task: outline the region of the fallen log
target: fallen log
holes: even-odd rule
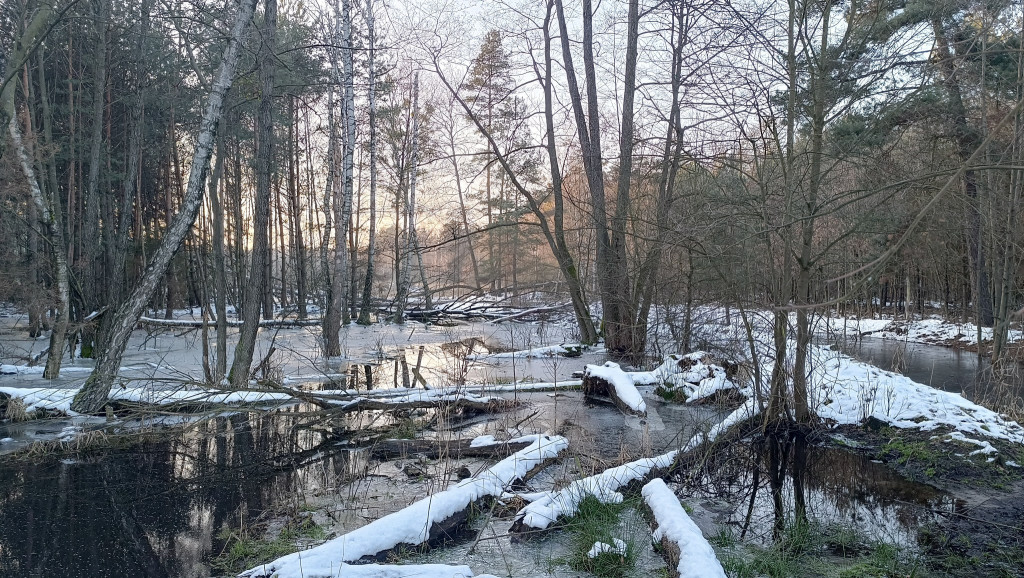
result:
[[[400,548],[432,544],[452,536],[465,526],[471,508],[485,500],[498,497],[515,482],[527,479],[568,446],[568,440],[559,436],[535,435],[528,447],[499,462],[475,477],[467,479],[451,488],[420,500],[403,509],[378,519],[360,528],[333,539],[313,548],[284,556],[274,561],[257,566],[240,574],[244,578],[268,578],[272,576],[302,576],[306,578],[324,578],[336,575],[342,564],[353,562],[369,562],[382,559]]]
[[[643,487],[641,491],[653,530],[653,537],[661,546],[661,550],[675,578],[726,578],[726,575],[712,547],[704,537],[701,531],[689,517],[676,496],[661,479],[654,479]]]
[[[711,429],[707,436],[695,436],[681,449],[650,458],[645,458],[608,469],[599,474],[577,480],[558,491],[547,492],[524,507],[517,513],[510,529],[514,540],[536,537],[576,514],[579,505],[586,497],[591,496],[605,502],[622,500],[622,493],[635,493],[651,479],[675,476],[696,466],[719,447],[745,437],[762,426],[761,420],[752,403],[741,407]]]
[[[383,440],[378,442],[370,448],[370,454],[374,459],[387,460],[415,455],[433,459],[444,457],[461,458],[481,458],[504,457],[528,447],[531,441],[523,439],[512,440],[481,444],[474,440],[467,439],[457,440]]]
[[[162,319],[143,316],[139,319],[139,323],[152,326],[179,328],[192,328],[215,327],[217,323],[211,320],[206,321],[187,319]],[[317,319],[269,319],[258,322],[260,327],[282,328],[303,327],[312,327],[321,325],[323,320]],[[226,325],[232,327],[241,327],[243,322],[239,320],[227,320]]]
[[[454,410],[484,413],[496,413],[509,410],[519,406],[519,403],[513,400],[495,397],[482,397],[467,395],[417,396],[411,400],[408,396],[389,399],[382,399],[360,398],[334,406],[331,410],[345,412],[375,410],[384,411],[393,411],[419,409],[431,409],[444,408]]]

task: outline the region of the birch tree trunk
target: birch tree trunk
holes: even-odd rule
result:
[[[54,271],[58,292],[58,304],[50,338],[50,347],[43,377],[47,379],[56,379],[59,375],[69,318],[70,285],[67,258],[67,250],[61,212],[53,196],[57,192],[52,190],[48,196],[42,189],[36,175],[33,156],[29,151],[23,138],[16,112],[16,76],[29,56],[29,49],[45,31],[53,15],[53,6],[44,3],[29,22],[7,60],[2,93],[0,93],[0,108],[6,118],[11,140],[18,162],[27,182],[32,202],[44,226],[48,244],[53,256]]]
[[[347,244],[352,211],[355,133],[353,38],[352,32],[350,0],[342,0],[340,12],[336,2],[334,8],[341,27],[341,38],[344,45],[342,52],[342,76],[338,82],[342,87],[342,117],[344,124],[342,148],[341,198],[334,197],[335,239],[331,280],[331,298],[324,325],[326,354],[329,358],[341,355],[339,334],[341,325],[350,323],[350,301],[348,277],[349,254]],[[337,77],[337,65],[332,69]]]
[[[267,288],[267,270],[269,262],[269,242],[271,175],[271,166],[273,151],[273,102],[275,62],[275,40],[277,16],[277,0],[265,0],[264,6],[265,12],[259,56],[260,65],[261,95],[257,121],[256,192],[253,222],[253,239],[249,280],[242,305],[242,316],[243,324],[240,330],[229,379],[233,387],[240,388],[247,385],[259,327],[260,314]]]
[[[61,365],[69,318],[70,287],[65,243],[61,215],[52,198],[43,193],[36,175],[32,158],[25,145],[16,115],[12,115],[8,124],[10,134],[21,168],[29,186],[31,197],[46,229],[53,256],[59,303],[50,338],[49,352],[43,376],[46,380],[58,378]]]
[[[139,283],[126,301],[118,309],[105,347],[99,353],[95,369],[73,401],[71,408],[78,413],[94,413],[100,410],[106,401],[120,365],[127,342],[143,311],[156,290],[160,280],[195,220],[202,205],[204,186],[225,96],[233,81],[238,61],[240,44],[255,9],[256,0],[242,0],[226,47],[215,77],[201,123],[191,166],[186,194],[179,211],[154,254]]]
[[[369,202],[367,263],[360,308],[357,322],[361,325],[368,325],[372,322],[370,318],[376,254],[376,205],[377,167],[377,143],[376,124],[377,110],[376,106],[375,29],[373,6],[373,0],[366,0],[367,41],[368,45],[367,61],[369,117],[368,121],[369,143]]]

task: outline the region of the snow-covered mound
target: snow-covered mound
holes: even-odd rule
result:
[[[668,355],[660,366],[651,371],[643,372],[630,372],[630,376],[636,385],[656,385],[659,389],[659,393],[666,397],[691,403],[707,399],[722,392],[735,391],[743,397],[751,397],[753,393],[749,386],[741,385],[735,377],[737,366],[730,364],[728,369],[721,364],[716,363],[710,354],[703,352],[695,352],[685,355]]]
[[[906,320],[880,319],[866,319],[835,317],[825,319],[830,331],[848,334],[865,335],[886,339],[928,344],[958,346],[976,346],[980,337],[981,342],[991,342],[993,338],[993,328],[979,327],[970,322],[960,323],[947,320],[937,316],[920,319]],[[1024,331],[1011,329],[1007,334],[1008,343],[1024,342]]]
[[[905,376],[886,371],[822,347],[813,347],[811,353],[810,402],[815,413],[827,424],[860,424],[872,417],[897,428],[930,431],[944,427],[963,433],[1024,444],[1024,427],[955,393],[942,391],[914,381]]]

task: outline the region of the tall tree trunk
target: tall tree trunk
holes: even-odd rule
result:
[[[410,278],[412,261],[415,256],[416,247],[415,218],[415,195],[418,157],[419,119],[418,101],[419,91],[419,77],[417,71],[413,76],[412,99],[410,118],[412,126],[410,135],[411,149],[409,161],[405,168],[408,175],[409,190],[405,205],[406,232],[406,240],[398,284],[398,294],[395,307],[394,320],[398,324],[404,321],[404,315],[410,290]]]
[[[564,197],[562,173],[559,165],[554,120],[552,73],[553,64],[550,28],[551,15],[553,3],[549,0],[543,26],[545,65],[543,82],[545,110],[546,143],[554,204],[553,231],[548,237],[550,248],[555,256],[567,285],[581,340],[584,344],[596,344],[599,337],[590,314],[589,307],[575,262],[566,242],[564,224]]]
[[[53,255],[54,271],[58,292],[58,307],[50,338],[49,352],[43,375],[44,379],[55,379],[59,376],[69,319],[70,286],[61,213],[53,198],[43,192],[35,173],[32,156],[25,145],[16,115],[12,115],[8,124],[10,136],[23,173],[27,180],[32,200],[45,227]],[[9,110],[13,107],[14,91],[10,92],[11,105],[4,107]],[[26,127],[30,121],[26,117]]]
[[[583,34],[582,49],[586,87],[585,107],[574,69],[570,38],[562,0],[555,0],[566,78],[575,119],[587,183],[590,191],[596,246],[597,280],[602,302],[606,346],[612,354],[632,359],[643,354],[644,343],[635,343],[636,337],[645,337],[646,328],[636,328],[632,294],[626,266],[625,223],[629,205],[628,187],[631,176],[633,137],[633,105],[637,55],[638,1],[631,0],[628,21],[626,69],[620,142],[620,174],[616,212],[609,229],[602,156],[593,33],[593,10],[591,0],[583,0]]]
[[[342,117],[344,128],[342,147],[341,198],[334,197],[335,242],[331,278],[331,299],[324,324],[326,351],[328,358],[341,355],[339,332],[342,324],[347,325],[350,321],[348,270],[348,232],[351,220],[354,174],[355,120],[354,97],[354,56],[350,0],[342,0],[340,12],[336,3],[334,7],[341,29],[341,39],[344,44],[342,51],[342,78],[336,79],[342,87]],[[337,65],[332,67],[337,77]]]
[[[673,10],[673,29],[671,79],[671,102],[658,185],[658,195],[655,211],[655,237],[646,256],[637,273],[636,291],[639,304],[637,327],[646,327],[655,295],[656,275],[660,271],[665,238],[669,232],[669,218],[672,206],[676,180],[682,159],[682,146],[683,128],[681,122],[680,94],[682,85],[683,50],[688,39],[687,3],[679,3]],[[692,294],[692,280],[693,276],[692,257],[688,252],[688,271],[686,289],[689,303]],[[689,351],[689,330],[683,332],[687,340],[683,348]]]
[[[160,280],[195,220],[201,208],[206,175],[225,96],[233,81],[238,60],[239,46],[254,12],[256,0],[242,0],[221,63],[218,68],[202,120],[191,165],[187,191],[179,212],[163,238],[143,276],[129,298],[118,308],[106,347],[100,351],[95,369],[73,401],[72,409],[80,413],[95,413],[105,404],[130,336],[144,309],[156,290]]]
[[[831,71],[828,41],[832,5],[830,0],[826,0],[822,10],[820,40],[821,44],[815,64],[811,71],[812,94],[811,113],[810,172],[806,199],[804,203],[805,213],[800,215],[801,225],[800,255],[797,262],[798,271],[795,301],[798,305],[796,325],[797,335],[793,374],[794,413],[797,423],[809,424],[812,418],[808,396],[808,359],[811,339],[810,314],[810,277],[813,264],[812,252],[818,200],[822,177],[822,159],[824,144],[824,125],[826,118],[825,95],[826,87]]]
[[[16,41],[7,61],[2,92],[0,96],[0,109],[7,123],[12,145],[22,171],[28,184],[31,200],[45,228],[45,234],[53,256],[54,274],[58,291],[58,306],[51,331],[49,352],[43,376],[47,379],[56,379],[59,375],[69,319],[70,286],[67,257],[67,248],[59,202],[56,198],[57,190],[44,193],[36,176],[33,154],[28,150],[23,138],[16,111],[16,76],[28,59],[30,49],[45,32],[53,14],[53,6],[44,3],[39,8]],[[31,128],[31,121],[27,120],[26,127]]]
[[[276,64],[275,43],[277,16],[277,0],[265,0],[265,11],[259,56],[261,95],[257,119],[256,191],[253,224],[253,237],[250,274],[242,307],[242,324],[229,377],[232,386],[238,389],[247,385],[259,327],[260,313],[267,287],[266,275],[269,259],[269,240],[271,177],[271,166],[273,155],[273,104],[274,80]]]
[[[963,189],[966,199],[964,227],[978,326],[989,327],[993,326],[993,306],[982,229],[981,215],[979,204],[976,172],[969,167],[963,173]],[[937,18],[932,22],[939,59],[939,64],[943,77],[958,155],[962,163],[966,163],[980,146],[979,134],[968,124],[966,108],[963,102],[960,82],[954,61],[955,54],[946,35],[942,22]]]
[[[1024,111],[1017,111],[1013,124],[1011,151],[1011,161],[1017,168],[1010,170],[1009,195],[1010,200],[1005,221],[1003,256],[999,295],[999,299],[994,317],[996,323],[993,333],[992,363],[997,364],[1003,361],[1010,325],[1014,315],[1011,302],[1014,296],[1016,274],[1019,264],[1017,256],[1018,246],[1013,239],[1014,234],[1019,231],[1017,223],[1020,204],[1024,198],[1024,169],[1019,168],[1024,164]],[[1019,43],[1017,55],[1017,79],[1016,94],[1018,99],[1024,99],[1024,43]],[[1024,20],[1022,20],[1019,38],[1024,39]]]
[[[226,267],[224,251],[224,212],[220,194],[225,157],[225,130],[218,133],[216,141],[216,154],[214,168],[209,181],[209,189],[212,217],[212,238],[214,266],[214,298],[216,314],[216,357],[213,381],[218,383],[226,376],[227,344],[227,294]],[[207,305],[204,301],[204,310]]]
[[[610,296],[618,304],[612,309],[618,315],[606,322],[606,341],[611,351],[618,353],[637,365],[643,361],[646,351],[647,326],[637,325],[637,305],[631,283],[626,241],[626,221],[630,211],[634,140],[634,107],[638,53],[639,0],[630,0],[627,21],[627,39],[619,145],[619,170],[616,197],[616,211],[611,219],[608,273],[614,288]]]
[[[373,0],[366,0],[367,44],[368,44],[367,65],[368,84],[367,91],[369,110],[368,128],[369,134],[369,171],[370,175],[369,192],[368,240],[366,273],[363,285],[361,304],[357,322],[362,325],[368,325],[372,322],[370,318],[376,254],[376,218],[377,154],[377,141],[376,126],[377,110],[376,106],[375,29],[373,6]]]
[[[291,233],[293,242],[294,264],[294,269],[296,281],[296,298],[299,320],[308,318],[307,307],[306,280],[306,252],[303,235],[301,201],[298,186],[298,169],[299,161],[298,132],[296,128],[298,117],[294,96],[290,96],[289,101],[290,112],[289,133],[289,194]]]
[[[483,121],[464,100],[443,74],[438,62],[435,59],[435,69],[440,79],[489,144],[491,152],[504,171],[512,185],[526,201],[529,209],[537,219],[541,232],[558,264],[559,270],[566,282],[579,329],[581,342],[591,344],[597,342],[598,334],[591,319],[583,285],[576,264],[565,240],[562,178],[558,162],[553,110],[552,82],[551,73],[553,62],[551,55],[550,19],[555,0],[549,0],[543,29],[545,40],[545,69],[543,78],[537,73],[545,92],[545,119],[547,131],[547,146],[555,207],[552,226],[545,211],[535,196],[519,181],[513,168]]]
[[[98,40],[93,58],[93,84],[89,169],[89,173],[84,202],[86,212],[83,232],[85,236],[83,291],[85,314],[98,308],[105,290],[101,258],[103,246],[107,239],[109,223],[101,227],[101,201],[100,186],[101,156],[104,145],[103,138],[107,69],[106,57],[108,38],[107,30],[110,10],[108,0],[98,0],[94,17],[94,25]],[[91,326],[85,326],[82,332],[82,351],[84,357],[93,357],[94,336]]]
[[[144,128],[143,122],[146,99],[144,76],[144,58],[145,38],[149,32],[150,12],[153,0],[144,0],[141,5],[141,12],[139,28],[133,49],[132,80],[134,89],[130,102],[127,151],[117,231],[114,241],[115,245],[110,300],[111,307],[117,307],[123,302],[128,284],[127,263],[132,227],[133,206],[137,193],[137,184],[139,180]],[[104,315],[99,340],[101,349],[111,325],[113,315]]]
[[[335,125],[335,113],[334,86],[328,86],[328,101],[327,105],[328,119],[328,133],[327,172],[323,200],[322,211],[325,218],[320,241],[320,262],[326,297],[322,307],[325,312],[323,316],[323,326],[325,341],[329,339],[332,334],[328,327],[340,325],[340,321],[336,322],[330,317],[334,314],[331,304],[333,298],[331,294],[332,286],[330,279],[331,261],[329,247],[333,229],[333,202],[337,178],[337,131]],[[331,349],[329,342],[325,349]]]

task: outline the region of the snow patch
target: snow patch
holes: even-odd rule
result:
[[[591,548],[587,553],[587,557],[591,559],[597,558],[599,555],[608,553],[622,556],[626,556],[627,552],[627,546],[625,542],[618,538],[612,538],[614,544],[610,544],[603,542],[595,542]]]

